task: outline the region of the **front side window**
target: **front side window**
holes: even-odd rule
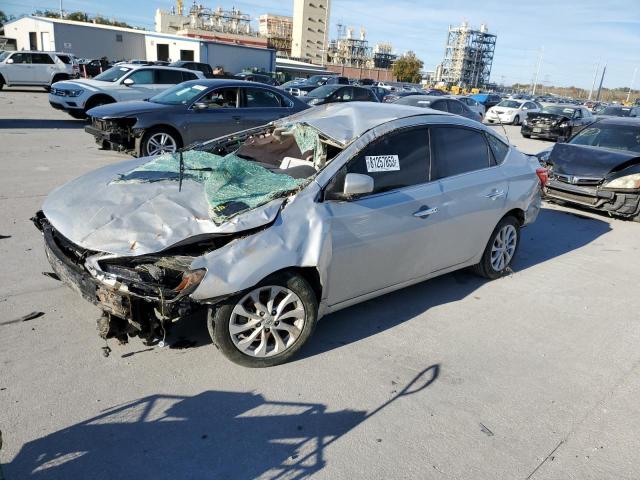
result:
[[[238,88],[221,88],[211,92],[203,97],[199,102],[207,104],[209,109],[226,108],[238,108]]]
[[[155,80],[154,77],[154,71],[151,69],[141,69],[132,73],[128,78],[134,81],[134,85],[140,85],[153,84]]]
[[[428,182],[429,160],[429,142],[428,131],[426,127],[419,127],[392,132],[372,142],[347,163],[335,177],[329,189],[333,191],[341,191],[344,183],[344,176],[348,173],[354,173],[368,175],[374,179],[374,189],[372,193],[378,193]]]
[[[442,100],[431,102],[429,106],[433,109],[442,111],[447,112],[448,110],[447,106],[446,101]]]
[[[244,88],[246,108],[278,108],[282,106],[279,97],[276,93],[264,89],[248,88]]]
[[[337,92],[334,96],[335,99],[339,101],[343,101],[347,102],[353,100],[353,88],[349,87],[345,87],[347,88],[343,88]]]
[[[490,159],[487,144],[482,133],[474,130],[456,127],[432,127],[431,132],[431,138],[433,155],[431,165],[431,181],[486,168],[490,166]]]
[[[454,114],[461,115],[465,112],[464,111],[463,108],[461,104],[455,100],[447,100],[447,104],[449,112]]]
[[[27,53],[16,53],[11,56],[11,60],[12,59],[14,64],[22,64],[31,63],[31,54]]]

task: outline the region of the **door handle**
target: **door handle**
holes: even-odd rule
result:
[[[413,213],[414,218],[415,217],[422,218],[427,217],[438,212],[438,208],[436,207],[430,208],[422,207],[424,208]]]
[[[494,199],[495,200],[497,198],[503,197],[505,194],[504,190],[494,190],[494,191],[490,193],[485,195],[486,198]]]

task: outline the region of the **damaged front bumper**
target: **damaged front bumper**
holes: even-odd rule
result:
[[[630,218],[640,214],[640,191],[628,192],[620,192],[599,188],[599,186],[592,186],[574,185],[560,181],[555,178],[551,178],[547,184],[544,191],[546,198],[554,200],[558,200],[587,207],[598,210],[607,212],[612,215],[619,216],[625,218]]]
[[[189,277],[184,275],[180,276],[175,271],[172,279],[161,279],[167,282],[178,282],[175,288],[170,288],[161,281],[150,281],[142,275],[136,275],[138,270],[113,263],[104,265],[104,271],[99,265],[100,254],[82,248],[74,244],[64,237],[51,225],[42,212],[38,212],[32,220],[38,229],[43,232],[46,256],[53,270],[60,279],[64,283],[103,311],[103,317],[97,321],[101,338],[117,338],[124,343],[128,337],[138,336],[151,343],[164,336],[173,321],[192,314],[203,306],[189,296],[204,275],[204,270],[196,283],[189,283]],[[149,263],[147,267],[160,268]]]
[[[136,148],[136,141],[141,136],[141,132],[131,128],[135,121],[134,119],[105,120],[96,118],[92,118],[92,125],[85,126],[84,130],[95,138],[96,143],[102,146],[108,146],[110,149],[118,151],[134,151]]]

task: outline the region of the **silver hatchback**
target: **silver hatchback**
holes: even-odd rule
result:
[[[203,310],[213,342],[231,361],[254,368],[281,364],[297,352],[311,335],[318,319],[329,313],[457,269],[472,267],[479,274],[492,280],[507,272],[519,245],[520,228],[536,220],[541,200],[539,163],[517,151],[493,131],[477,122],[429,109],[364,102],[346,104],[332,104],[308,110],[265,126],[216,139],[187,151],[113,164],[70,182],[50,194],[34,221],[44,234],[46,255],[59,277],[105,312],[98,326],[103,338],[139,336],[149,343],[160,341],[175,321]]]

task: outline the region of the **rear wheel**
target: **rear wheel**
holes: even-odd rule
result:
[[[0,92],[3,88],[5,83],[4,79],[0,74]]]
[[[140,145],[140,156],[152,156],[167,153],[175,153],[182,145],[182,141],[175,132],[165,128],[151,128],[143,136]]]
[[[267,278],[257,286],[225,301],[209,310],[207,322],[209,331],[214,344],[229,360],[246,367],[268,367],[284,363],[297,353],[314,331],[317,320],[318,305],[314,291],[306,280],[300,275],[284,272]]]
[[[517,250],[519,243],[520,237],[519,233],[520,227],[519,221],[512,216],[507,216],[501,220],[493,231],[480,262],[473,267],[474,272],[481,276],[490,279],[496,279],[507,273]]]

